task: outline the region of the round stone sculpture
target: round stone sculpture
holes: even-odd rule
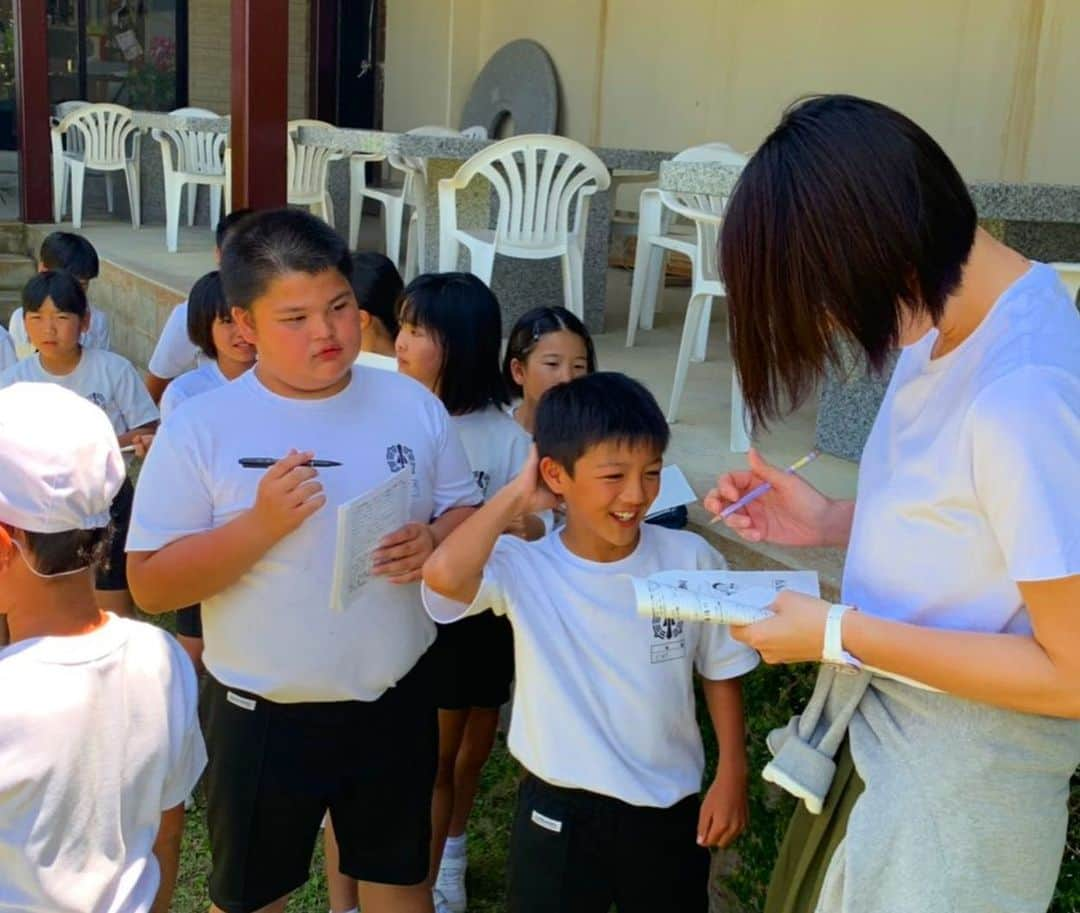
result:
[[[496,138],[501,124],[508,116],[512,121],[515,134],[555,134],[558,124],[558,87],[554,65],[546,50],[537,42],[527,39],[519,39],[506,44],[493,55],[475,80],[463,110],[461,127],[484,126],[489,137]]]

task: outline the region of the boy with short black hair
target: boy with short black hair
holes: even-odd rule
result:
[[[95,248],[84,236],[71,232],[52,232],[43,240],[39,253],[38,272],[63,270],[73,275],[88,295],[91,280],[98,277],[100,269],[99,258]],[[89,318],[86,329],[82,333],[79,340],[82,347],[110,350],[110,329],[107,315],[99,309],[88,307]],[[8,324],[19,359],[26,358],[33,354],[34,348],[24,324],[24,310],[20,306],[13,313]]]
[[[120,446],[139,444],[158,422],[158,411],[150,399],[133,365],[120,355],[106,350],[84,347],[80,342],[91,318],[82,284],[68,271],[44,271],[27,282],[22,294],[24,323],[35,352],[0,375],[0,388],[21,382],[54,384],[66,388],[89,400],[105,412],[112,424]],[[97,597],[99,606],[122,615],[130,615],[133,609],[127,582],[124,543],[134,492],[130,481],[125,481],[113,503],[112,516],[116,531],[107,561],[97,567]],[[54,421],[51,416],[42,415],[42,422]]]
[[[163,425],[142,469],[128,545],[132,582],[142,607],[154,614],[201,602],[205,646],[208,815],[213,862],[209,888],[214,909],[234,913],[283,910],[289,893],[306,882],[320,822],[328,808],[338,840],[343,873],[357,879],[365,913],[430,913],[432,898],[427,887],[431,798],[437,751],[436,714],[425,656],[435,629],[423,611],[417,582],[423,560],[480,499],[469,465],[442,403],[410,378],[353,364],[360,347],[360,314],[349,281],[351,263],[345,242],[326,223],[303,211],[286,209],[254,215],[223,250],[221,276],[235,322],[260,354],[254,368],[234,381],[191,399]],[[342,612],[331,608],[338,507],[401,472],[410,473],[409,522],[382,542],[359,602]],[[264,473],[239,465],[243,457],[281,458]],[[314,457],[341,464],[317,470],[308,464]]]
[[[0,615],[8,619],[12,643],[0,654],[0,911],[46,910],[61,913],[120,911],[167,913],[177,873],[184,803],[207,760],[197,718],[197,685],[189,662],[173,639],[156,627],[106,614],[95,605],[93,565],[108,549],[110,506],[126,474],[114,431],[103,412],[71,391],[48,384],[19,384],[0,390]]]
[[[536,418],[534,455],[517,480],[502,489],[441,544],[424,566],[424,599],[432,618],[447,623],[488,609],[508,616],[514,629],[517,683],[508,747],[529,772],[520,790],[512,838],[508,908],[515,913],[606,913],[613,903],[621,913],[664,911],[695,913],[707,910],[708,846],[729,844],[746,824],[746,768],[740,677],[757,665],[757,654],[731,639],[725,627],[692,623],[672,624],[638,616],[629,576],[644,577],[662,570],[723,568],[723,558],[698,535],[644,524],[645,513],[656,496],[669,428],[653,397],[638,383],[618,373],[596,373],[550,389],[541,399]],[[705,762],[691,682],[696,667],[721,749],[717,775],[701,803],[697,797]],[[566,526],[535,542],[500,535],[512,517],[552,507],[556,496],[566,503]]]
[[[166,321],[150,359],[146,379],[146,386],[156,404],[172,380],[186,372],[198,368],[203,362],[204,357],[199,347],[188,336],[188,311],[187,300],[174,307]],[[220,264],[223,247],[237,229],[254,211],[246,208],[234,210],[221,218],[215,230],[214,264]]]

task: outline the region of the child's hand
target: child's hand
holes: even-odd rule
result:
[[[131,444],[134,448],[134,455],[141,459],[145,459],[150,448],[154,440],[155,432],[150,431],[133,436]]]
[[[749,819],[749,814],[746,773],[744,768],[721,764],[714,780],[706,793],[701,806],[697,831],[697,843],[702,846],[710,847],[714,846],[725,847],[731,844],[745,828]]]
[[[436,545],[434,532],[429,525],[417,522],[410,522],[395,532],[383,538],[378,547],[373,553],[373,574],[387,577],[391,583],[400,584],[412,583],[421,579],[421,571],[424,563],[434,550]]]
[[[539,459],[536,446],[532,444],[529,456],[519,475],[510,484],[514,491],[516,500],[520,506],[521,514],[538,514],[548,510],[552,510],[559,504],[559,499],[548,489],[539,472]]]
[[[260,527],[271,534],[275,541],[280,540],[297,528],[326,503],[322,485],[313,479],[319,474],[313,467],[301,465],[314,458],[314,452],[298,452],[294,450],[269,468],[260,480],[252,512],[258,520]]]

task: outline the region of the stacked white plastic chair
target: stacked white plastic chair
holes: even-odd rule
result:
[[[582,319],[584,315],[583,259],[591,195],[610,187],[609,171],[590,149],[570,139],[548,135],[521,135],[495,143],[470,158],[453,177],[439,181],[440,271],[456,270],[460,246],[465,246],[470,255],[470,271],[490,285],[496,254],[527,260],[559,258],[562,266],[565,307]],[[477,178],[485,178],[495,193],[498,209],[494,230],[458,227],[456,194]]]
[[[132,120],[132,110],[118,105],[69,102],[67,111],[51,129],[54,188],[54,204],[57,220],[61,219],[66,208],[67,190],[70,181],[72,219],[75,228],[81,228],[84,183],[86,171],[106,173],[107,201],[112,212],[112,191],[108,179],[114,171],[123,171],[127,186],[133,228],[140,228],[140,196],[139,157],[141,133]]]
[[[333,208],[328,186],[329,163],[345,158],[343,154],[329,146],[308,144],[299,142],[299,130],[305,127],[322,127],[333,128],[332,124],[322,121],[310,119],[299,119],[288,122],[287,161],[287,203],[305,206],[333,227],[334,223]]]
[[[633,346],[638,328],[650,328],[664,273],[664,257],[668,251],[683,253],[691,262],[692,285],[677,359],[674,383],[668,410],[668,421],[676,422],[690,360],[704,361],[707,347],[712,300],[725,294],[717,257],[719,233],[727,198],[702,194],[682,194],[650,188],[641,194],[638,235],[626,345]],[[678,161],[711,162],[741,168],[748,159],[725,144],[713,143],[684,151],[674,158]],[[743,453],[750,448],[744,406],[736,372],[732,370],[731,450]],[[672,228],[676,215],[686,220],[694,227],[691,235],[677,235]]]
[[[211,230],[215,228],[221,216],[223,198],[227,184],[225,153],[228,137],[227,133],[180,128],[152,130],[152,136],[160,145],[163,165],[166,217],[166,244],[169,252],[176,252],[178,245],[178,234],[183,188],[187,186],[188,226],[194,225],[198,189],[201,184],[208,187]],[[195,108],[182,108],[172,111],[173,115],[191,118],[219,118],[218,114],[207,109]]]
[[[403,275],[406,281],[425,271],[426,225],[426,162],[424,158],[391,153],[387,155],[358,153],[350,156],[350,219],[348,239],[351,249],[357,248],[365,198],[382,204],[386,254],[400,270],[401,231],[407,207],[411,207],[406,245],[406,255]],[[404,179],[400,186],[367,186],[366,166],[384,161],[393,169],[402,172]],[[477,126],[460,131],[440,126],[423,126],[407,131],[407,135],[420,135],[487,139],[485,127]]]

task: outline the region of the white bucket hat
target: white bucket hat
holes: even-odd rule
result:
[[[0,521],[33,534],[102,528],[110,522],[109,508],[125,477],[125,467],[112,425],[103,410],[75,393],[51,383],[18,383],[0,391]]]

